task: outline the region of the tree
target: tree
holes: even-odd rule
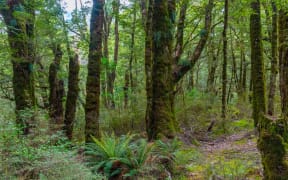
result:
[[[52,48],[53,53],[54,55],[54,59],[49,68],[49,107],[50,123],[50,127],[52,131],[63,129],[60,127],[63,126],[64,120],[64,115],[63,98],[65,93],[63,80],[59,79],[58,71],[59,71],[63,53],[61,49],[61,48],[60,44],[55,44]]]
[[[253,113],[254,123],[258,130],[259,131],[258,148],[261,152],[262,162],[264,169],[264,175],[265,179],[286,179],[288,176],[288,167],[285,161],[286,152],[285,147],[282,136],[283,121],[270,119],[270,118],[265,116],[266,112],[265,89],[264,66],[263,55],[262,43],[261,24],[261,17],[260,0],[255,0],[251,2],[252,12],[250,16],[250,30],[251,52],[252,75],[253,93]]]
[[[120,1],[118,0],[114,0],[113,3],[113,13],[115,18],[114,29],[115,38],[114,51],[114,55],[113,62],[110,68],[109,69],[107,85],[108,95],[108,101],[109,107],[113,109],[115,108],[114,95],[114,85],[116,77],[116,69],[118,60],[119,46],[119,11]]]
[[[269,86],[270,87],[269,91],[268,100],[268,113],[269,115],[273,115],[274,113],[274,102],[276,87],[276,79],[278,72],[278,12],[277,7],[274,0],[271,4],[273,12],[272,19],[272,23],[271,42],[272,55],[271,62],[271,70]]]
[[[100,103],[99,99],[100,93],[100,73],[101,73],[100,69],[102,53],[102,45],[103,25],[104,13],[103,8],[104,4],[104,0],[93,0],[93,4],[90,25],[90,39],[89,50],[88,67],[88,71],[86,89],[86,94],[85,117],[86,121],[85,132],[85,138],[86,142],[91,142],[91,136],[100,137],[99,122],[99,109]]]
[[[221,115],[224,120],[225,120],[226,116],[226,112],[227,96],[227,41],[228,43],[227,36],[228,18],[229,1],[227,0],[225,0],[224,13],[224,24],[222,36],[223,36],[223,57],[222,74],[222,113]]]
[[[12,1],[0,1],[0,12],[4,19],[7,28],[8,34],[8,39],[10,47],[11,53],[11,60],[13,67],[13,88],[16,106],[17,124],[23,131],[23,134],[27,135],[31,132],[31,128],[34,124],[33,117],[28,118],[26,117],[21,117],[21,112],[25,110],[32,110],[35,105],[34,79],[33,76],[33,67],[35,58],[34,49],[34,24],[35,18],[34,5],[34,1],[20,0],[16,0]]]
[[[148,83],[147,94],[150,94],[151,99],[147,99],[147,107],[151,106],[152,111],[148,110],[145,112],[150,114],[146,114],[146,128],[148,133],[148,137],[150,140],[158,138],[162,136],[169,138],[173,138],[178,130],[178,124],[175,118],[174,109],[175,88],[177,84],[184,76],[195,64],[198,60],[204,48],[209,36],[212,18],[213,0],[209,0],[205,13],[205,25],[201,32],[200,38],[193,52],[183,64],[178,61],[182,54],[182,40],[183,28],[181,28],[183,23],[178,24],[177,32],[176,33],[178,38],[176,44],[177,48],[173,48],[173,36],[175,20],[175,10],[176,2],[173,0],[166,1],[165,0],[154,1],[152,13],[153,12],[151,37],[146,37],[146,49],[147,47],[147,40],[152,39],[152,69],[150,73],[146,67],[146,77],[151,73],[151,91]],[[148,56],[146,63],[149,64]],[[185,16],[179,16],[181,17],[185,19]],[[184,1],[184,3],[188,3],[188,1]],[[183,11],[187,11],[183,7]]]

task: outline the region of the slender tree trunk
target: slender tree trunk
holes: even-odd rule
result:
[[[69,140],[72,140],[73,128],[73,126],[76,114],[76,108],[79,91],[79,85],[78,87],[79,80],[78,76],[79,76],[80,65],[79,64],[78,55],[75,55],[72,60],[72,57],[69,58],[69,70],[68,89],[67,98],[65,111],[64,130]]]
[[[228,0],[225,0],[224,21],[224,27],[222,35],[223,37],[223,58],[222,75],[222,105],[221,116],[225,121],[226,115],[226,109],[227,99],[226,101],[227,95],[227,59],[227,41],[228,43],[227,36],[228,18],[228,11],[229,7]]]
[[[106,11],[105,13],[105,17],[103,22],[104,30],[103,35],[104,33],[103,40],[103,52],[104,57],[101,66],[102,66],[101,71],[101,91],[104,104],[106,108],[110,108],[110,104],[108,100],[109,98],[107,97],[111,94],[108,93],[108,89],[109,83],[108,78],[110,73],[109,62],[109,53],[108,42],[110,33],[111,19],[112,21],[111,15],[110,17]]]
[[[100,137],[99,120],[99,108],[100,104],[99,100],[100,92],[100,75],[101,71],[100,66],[101,66],[102,48],[102,42],[103,24],[104,14],[103,12],[104,0],[93,0],[93,4],[91,17],[90,28],[90,40],[89,51],[88,68],[88,72],[86,88],[86,95],[85,116],[86,120],[85,133],[85,141],[88,142],[92,141],[91,136]]]
[[[113,109],[115,108],[114,91],[114,85],[116,77],[116,69],[118,61],[118,57],[119,41],[119,34],[118,30],[119,12],[120,1],[119,0],[115,0],[114,4],[113,5],[113,10],[115,17],[114,32],[115,36],[114,53],[113,63],[111,67],[109,68],[111,69],[108,76],[108,83],[107,90],[109,95],[108,96],[109,107]]]
[[[127,109],[128,107],[128,99],[129,95],[128,97],[129,83],[129,73],[127,69],[125,73],[125,77],[124,92],[124,108]]]
[[[135,36],[136,20],[136,10],[134,6],[133,13],[133,19],[131,35],[131,41],[130,50],[129,67],[129,72],[130,84],[131,92],[133,93],[135,90],[135,83],[133,77],[133,62],[135,55],[134,48],[135,50]]]
[[[259,0],[253,0],[253,1],[251,5],[253,12],[250,17],[250,35],[251,41],[250,39],[251,45],[251,77],[253,86],[252,91],[253,89],[253,115],[254,123],[255,127],[258,127],[259,117],[261,113],[266,113],[265,92],[264,64],[263,59],[262,45],[261,24],[260,9],[260,5]]]
[[[65,36],[66,44],[66,48],[69,60],[69,66],[68,87],[67,98],[65,108],[64,126],[63,129],[66,134],[67,138],[72,141],[73,130],[73,126],[75,119],[76,115],[77,101],[79,93],[79,79],[78,79],[80,67],[79,64],[78,55],[72,53],[66,24],[64,15],[62,12],[62,21],[63,29]],[[76,13],[78,12],[77,5],[77,1],[75,1],[76,9]],[[61,8],[62,8],[60,4],[57,5]],[[86,28],[86,24],[85,22],[85,26]]]
[[[215,80],[215,76],[217,68],[217,63],[219,62],[217,62],[220,52],[220,44],[217,49],[215,49],[214,42],[213,43],[211,39],[211,46],[210,44],[211,50],[210,48],[211,54],[211,60],[212,60],[209,64],[208,70],[207,87],[207,92],[215,92],[215,88],[214,86]]]
[[[272,53],[271,66],[270,83],[269,87],[268,106],[268,113],[269,115],[273,115],[274,113],[274,100],[276,88],[276,79],[278,72],[278,30],[278,14],[276,5],[274,1],[272,3],[273,14],[272,17],[272,24],[271,43]]]
[[[53,132],[61,129],[63,125],[64,121],[64,116],[63,112],[64,112],[63,106],[64,88],[64,82],[58,78],[58,72],[60,68],[60,63],[62,59],[63,54],[61,50],[60,44],[56,44],[53,48],[54,59],[50,66],[49,71],[49,85],[50,89],[49,98],[49,106],[50,124],[50,128]]]
[[[21,116],[21,112],[27,110],[32,110],[36,103],[35,100],[34,86],[33,69],[35,55],[34,50],[34,20],[35,16],[34,9],[34,1],[31,1],[24,6],[24,2],[20,0],[15,0],[8,3],[2,2],[3,6],[0,8],[0,12],[2,16],[7,27],[8,36],[8,40],[11,51],[11,59],[13,67],[13,88],[16,107],[16,124],[20,127],[23,134],[26,135],[30,133],[34,123],[33,112],[30,118]],[[18,18],[15,14],[16,7],[22,11],[31,15],[29,19]]]

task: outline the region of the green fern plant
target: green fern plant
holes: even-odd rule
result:
[[[109,136],[108,134],[103,134],[99,140],[92,136],[93,142],[87,145],[85,154],[88,158],[88,164],[94,172],[100,172],[104,173],[108,177],[120,176],[127,177],[132,177],[138,175],[142,170],[149,155],[152,150],[153,146],[148,144],[146,140],[142,139],[137,141],[133,141],[134,135],[129,134],[125,136],[117,137],[113,134]]]

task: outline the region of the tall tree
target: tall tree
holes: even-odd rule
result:
[[[103,8],[104,4],[104,0],[93,0],[93,4],[90,25],[90,42],[89,47],[88,68],[88,72],[86,88],[86,95],[85,116],[86,120],[85,133],[85,138],[86,142],[91,142],[91,136],[100,137],[99,122],[99,109],[100,103],[99,99],[100,93],[100,73],[101,73],[100,69],[102,53],[102,45],[103,25],[104,13]]]
[[[173,97],[172,94],[173,84],[172,73],[172,52],[173,32],[174,20],[170,18],[169,10],[170,6],[174,2],[163,0],[154,1],[153,9],[153,13],[152,32],[154,37],[153,40],[153,45],[152,52],[153,50],[152,61],[153,62],[152,69],[152,84],[153,88],[152,101],[152,117],[151,117],[148,129],[148,135],[150,140],[157,138],[161,134],[168,137],[174,136],[175,132],[175,119],[174,110],[172,106],[173,103],[171,101]]]
[[[59,71],[62,58],[63,54],[60,44],[54,44],[52,48],[52,49],[54,55],[54,59],[49,68],[49,107],[50,123],[50,127],[52,131],[56,130],[60,130],[60,129],[64,122],[64,110],[63,106],[64,88],[64,84],[63,80],[59,79],[58,71]]]
[[[147,107],[149,107],[149,102],[153,111],[145,111],[152,114],[146,114],[146,118],[148,137],[151,140],[164,136],[168,138],[172,138],[175,136],[178,129],[178,124],[175,118],[174,107],[174,100],[176,92],[174,90],[178,82],[183,78],[185,74],[191,70],[199,58],[204,48],[209,36],[212,18],[213,0],[209,0],[205,13],[205,25],[202,31],[200,39],[193,52],[188,58],[187,63],[179,63],[177,60],[178,55],[174,57],[173,38],[174,26],[175,22],[176,2],[175,0],[164,1],[164,0],[154,1],[152,13],[153,12],[151,37],[152,41],[152,57],[151,86],[147,88],[147,95],[151,92],[151,99],[147,101]],[[182,28],[178,28],[177,34],[183,33]],[[146,68],[146,75],[149,76],[149,73]],[[182,35],[176,36],[181,40]],[[150,39],[146,37],[146,48],[147,46],[147,40]],[[177,48],[176,50],[184,48],[183,47]],[[184,15],[179,17],[185,17]]]
[[[274,113],[274,100],[276,88],[276,79],[278,72],[278,12],[276,4],[274,0],[273,0],[271,4],[273,12],[272,19],[272,23],[271,42],[272,55],[271,62],[271,70],[269,86],[268,105],[268,113],[269,115],[273,115]]]
[[[221,115],[224,120],[226,117],[226,113],[227,95],[227,46],[228,42],[227,37],[228,19],[229,1],[230,0],[225,0],[224,11],[224,25],[222,34],[223,40],[223,56],[222,73],[222,110]]]
[[[261,152],[262,162],[264,169],[264,179],[288,179],[288,167],[285,161],[286,152],[285,147],[282,136],[283,126],[283,121],[279,120],[271,119],[265,116],[266,112],[265,90],[264,65],[262,44],[261,23],[261,17],[260,0],[255,0],[251,2],[252,12],[250,16],[250,30],[251,52],[252,75],[253,93],[253,116],[255,125],[259,131],[258,148]]]
[[[34,5],[34,1],[22,0],[15,0],[13,1],[0,1],[0,12],[4,19],[7,28],[9,45],[11,50],[11,59],[13,67],[13,87],[16,107],[17,123],[23,131],[24,134],[29,134],[31,127],[33,124],[33,117],[27,119],[27,117],[21,117],[21,111],[26,110],[33,109],[35,102],[34,84],[33,71],[34,60],[35,56],[34,49],[34,24],[35,18]]]
[[[281,105],[282,113],[284,117],[288,117],[288,68],[288,44],[287,46],[288,38],[288,11],[280,8],[279,13],[279,62],[280,72],[279,70],[280,85]]]
[[[109,73],[108,80],[108,85],[109,101],[108,101],[111,108],[115,108],[114,91],[114,85],[116,77],[116,69],[118,61],[119,47],[119,14],[120,0],[114,0],[113,5],[113,13],[115,18],[114,29],[115,40],[114,45],[114,54],[113,61],[111,69],[111,72]]]

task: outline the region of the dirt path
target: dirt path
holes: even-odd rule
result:
[[[223,179],[227,180],[234,179],[238,180],[255,179],[261,179],[262,175],[260,155],[257,149],[257,142],[253,131],[248,132],[246,131],[242,131],[234,134],[225,136],[212,140],[201,141],[199,150],[203,156],[198,165],[193,164],[194,168],[191,173],[191,179],[197,180],[198,179]]]
[[[233,134],[225,137],[221,137],[209,142],[201,142],[202,146],[201,145],[201,150],[204,154],[209,155],[213,155],[216,153],[221,153],[224,151],[231,151],[246,154],[244,153],[251,152],[257,152],[256,142],[254,136],[253,132],[251,132],[244,131],[236,134]],[[245,144],[240,142],[245,141]]]

